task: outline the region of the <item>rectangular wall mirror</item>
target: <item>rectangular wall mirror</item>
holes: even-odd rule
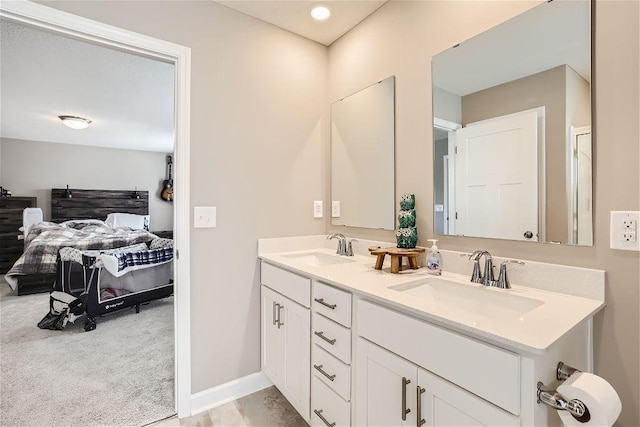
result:
[[[434,56],[432,62],[434,144],[434,232],[438,234],[582,245],[593,245],[592,202],[591,86],[591,4],[589,0],[555,0],[537,6],[475,37]]]
[[[367,228],[393,230],[395,225],[395,77],[392,76],[332,104],[331,109],[331,224]]]

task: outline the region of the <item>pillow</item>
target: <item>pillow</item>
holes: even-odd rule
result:
[[[107,218],[105,222],[108,227],[113,228],[124,227],[128,227],[135,230],[149,230],[149,225],[150,215],[141,215],[125,213],[112,213],[107,216]]]
[[[80,229],[86,226],[91,225],[95,225],[104,226],[105,222],[101,220],[93,219],[84,219],[82,220],[71,220],[65,221],[59,224],[62,227]]]
[[[156,249],[169,247],[173,248],[173,241],[172,239],[160,238],[156,238],[151,241],[151,242],[149,246],[149,249]]]

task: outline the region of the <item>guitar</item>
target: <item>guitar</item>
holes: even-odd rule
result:
[[[161,198],[166,201],[173,201],[174,195],[173,191],[172,168],[172,156],[167,154],[168,178],[163,181],[163,188],[161,192]]]

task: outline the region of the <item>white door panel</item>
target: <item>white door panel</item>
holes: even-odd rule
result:
[[[538,173],[537,168],[538,116],[536,111],[529,111],[474,124],[456,131],[455,187],[456,209],[457,215],[455,229],[455,233],[471,236],[538,241]],[[532,238],[525,238],[526,231],[531,231]]]

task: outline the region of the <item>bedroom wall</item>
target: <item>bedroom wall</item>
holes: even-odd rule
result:
[[[609,249],[609,212],[613,210],[640,210],[640,118],[639,41],[640,1],[597,1],[594,12],[594,173],[594,247],[576,247],[449,236],[439,236],[438,246],[447,249],[467,251],[483,248],[495,255],[601,269],[606,270],[606,308],[595,317],[595,372],[611,382],[621,397],[623,406],[619,426],[640,426],[640,253]],[[421,243],[433,235],[433,174],[432,170],[433,150],[430,62],[433,55],[540,3],[519,1],[390,1],[330,47],[330,102],[393,73],[396,77],[396,194],[415,192]],[[352,228],[340,231],[357,236],[392,241],[393,234]]]
[[[327,48],[211,1],[89,1],[44,1],[45,5],[178,44],[191,47],[191,206],[217,206],[216,229],[191,229],[192,392],[196,393],[241,377],[260,371],[260,288],[257,255],[257,238],[322,234],[325,228],[324,220],[313,219],[313,200],[321,200],[324,194],[324,145],[326,134]]]
[[[162,182],[165,178],[166,170],[165,153],[95,147],[2,138],[0,142],[0,185],[10,189],[15,196],[37,196],[38,207],[42,208],[45,220],[50,220],[51,188],[65,188],[67,184],[72,188],[114,190],[140,189],[149,191],[150,230],[160,231],[173,229],[173,204],[163,201],[159,196]]]

